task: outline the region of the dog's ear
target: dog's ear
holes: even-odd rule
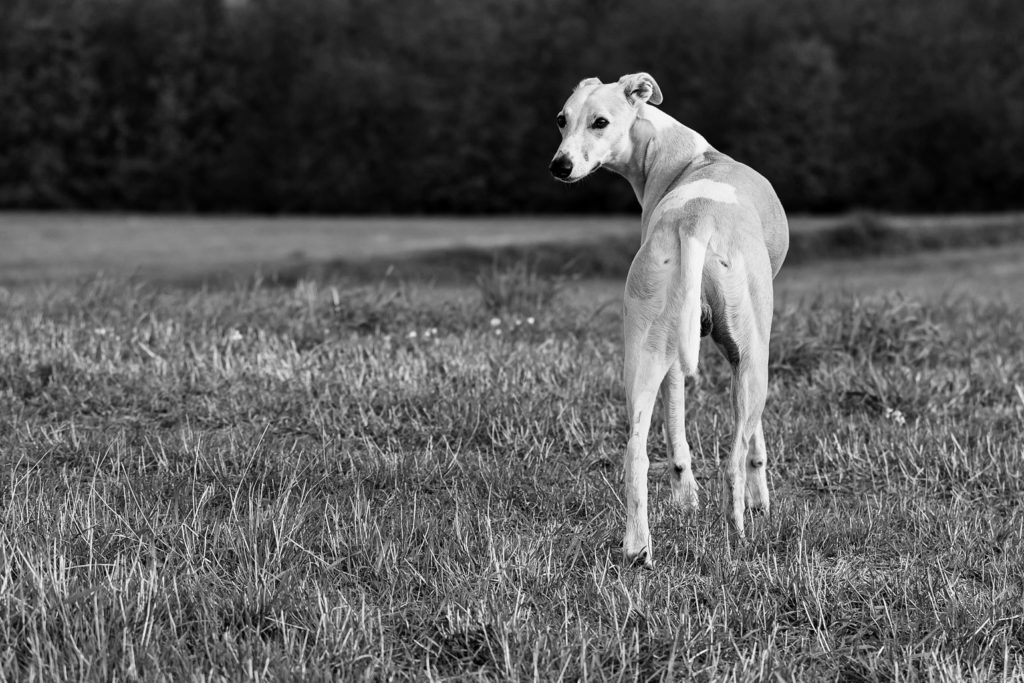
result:
[[[577,90],[582,87],[594,85],[601,85],[602,83],[600,79],[595,77],[590,77],[582,80],[574,87],[573,92]]]
[[[660,88],[654,79],[645,72],[623,75],[618,81],[623,87],[627,101],[634,105],[640,102],[648,102],[655,105],[660,104],[663,100]]]

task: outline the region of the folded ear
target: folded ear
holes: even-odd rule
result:
[[[602,83],[599,78],[594,77],[590,77],[582,80],[577,84],[573,90],[574,93],[577,90],[582,87],[594,85],[601,85]]]
[[[625,97],[631,104],[635,105],[639,102],[648,102],[655,105],[660,104],[663,100],[660,88],[654,79],[648,74],[643,72],[628,74],[621,77],[618,82],[623,86]]]

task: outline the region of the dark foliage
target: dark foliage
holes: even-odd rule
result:
[[[1024,8],[1015,0],[913,0],[895,5],[884,0],[784,0],[780,2],[668,0],[631,4],[574,0],[466,0],[384,3],[367,0],[92,0],[10,0],[0,13],[0,207],[283,212],[507,212],[632,210],[635,201],[627,185],[605,175],[569,190],[551,181],[545,168],[557,142],[553,116],[573,85],[584,75],[611,80],[628,71],[649,70],[663,86],[666,110],[701,132],[718,148],[758,167],[773,181],[790,211],[865,207],[920,211],[1019,209],[1024,194]]]

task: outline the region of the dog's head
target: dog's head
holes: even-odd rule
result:
[[[562,136],[562,141],[549,167],[553,176],[564,182],[576,182],[602,166],[614,167],[627,161],[632,155],[632,141],[630,131],[640,109],[645,103],[658,104],[662,102],[662,92],[650,74],[640,72],[623,76],[617,83],[604,84],[597,78],[585,78],[576,87],[555,119]]]

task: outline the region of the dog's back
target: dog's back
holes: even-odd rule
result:
[[[770,259],[773,277],[778,274],[787,253],[789,244],[789,234],[787,217],[780,201],[769,181],[754,169],[709,146],[704,153],[702,162],[693,165],[677,182],[677,187],[702,180],[708,180],[734,187],[737,203],[757,214],[763,234],[762,238]]]

